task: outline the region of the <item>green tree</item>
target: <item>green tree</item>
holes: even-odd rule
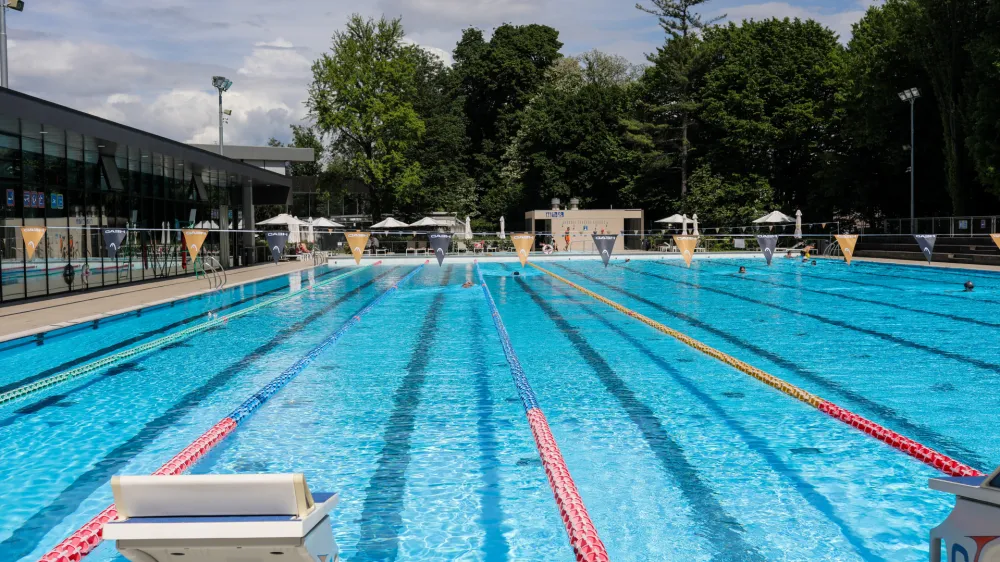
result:
[[[392,209],[397,195],[420,181],[420,166],[406,155],[419,140],[426,127],[411,104],[415,91],[416,66],[415,47],[402,44],[404,32],[400,19],[366,19],[354,14],[348,22],[345,29],[334,33],[331,51],[315,62],[313,68],[314,80],[309,90],[308,108],[319,130],[333,138],[334,149],[346,159],[350,172],[368,186],[371,213],[374,220],[380,220],[384,212]]]
[[[624,114],[627,109],[628,65],[623,59],[597,52],[590,52],[577,59],[564,59],[550,69],[548,82],[523,111],[520,129],[505,156],[506,166],[503,173],[509,197],[521,208],[543,208],[551,197],[579,197],[583,203],[599,207],[620,206],[626,193],[630,191],[639,166],[638,155],[625,144]]]
[[[816,192],[821,190],[824,167],[841,148],[840,130],[843,119],[843,94],[846,87],[845,54],[834,33],[814,21],[770,19],[710,28],[705,31],[705,53],[711,63],[699,92],[700,118],[703,127],[701,161],[710,164],[713,172],[724,177],[759,177],[767,181],[774,193],[775,203],[790,208],[800,207],[806,212]]]
[[[413,51],[416,66],[414,98],[411,103],[426,127],[421,141],[410,148],[407,154],[411,160],[420,164],[420,181],[409,185],[400,195],[398,208],[403,215],[417,216],[432,211],[454,212],[462,216],[472,213],[475,207],[475,183],[468,175],[461,156],[468,148],[469,141],[466,134],[467,122],[463,112],[462,100],[457,95],[455,73],[448,68],[434,55],[422,49]]]
[[[698,111],[696,76],[701,72],[700,48],[701,42],[698,35],[726,16],[706,20],[694,9],[709,0],[652,0],[652,8],[638,2],[636,8],[656,16],[667,37],[666,44],[648,57],[653,66],[647,74],[647,78],[652,84],[646,113],[652,125],[648,131],[656,141],[667,150],[677,151],[678,155],[675,166],[680,175],[680,193],[683,198],[688,192],[689,161],[691,152],[690,135],[691,129],[695,124],[693,117]]]
[[[835,162],[834,177],[827,192],[813,196],[825,200],[818,202],[825,216],[855,212],[870,220],[891,216],[909,216],[910,180],[907,170],[910,164],[910,106],[899,100],[897,93],[916,86],[923,94],[916,105],[916,156],[918,161],[916,179],[917,213],[924,216],[950,213],[952,205],[946,188],[944,153],[940,148],[943,133],[938,115],[937,103],[921,65],[913,59],[904,25],[910,7],[896,1],[882,6],[872,6],[853,28],[852,38],[847,45],[846,59],[848,76],[842,149]]]
[[[479,212],[492,224],[511,211],[516,198],[511,198],[506,185],[501,179],[502,157],[518,130],[520,113],[544,83],[546,71],[560,57],[559,50],[562,46],[555,28],[539,25],[517,26],[506,24],[495,29],[489,41],[485,41],[482,30],[466,29],[454,52],[458,96],[463,100],[464,112],[468,122],[469,150],[466,157],[468,175],[476,180]]]

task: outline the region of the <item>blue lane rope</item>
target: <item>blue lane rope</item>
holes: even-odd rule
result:
[[[310,364],[326,349],[337,342],[351,328],[360,322],[361,318],[398,290],[399,286],[419,273],[425,264],[421,264],[366,306],[333,334],[261,389],[233,411],[229,416],[238,425],[260,407],[274,394],[286,385],[306,368]]]
[[[526,412],[539,406],[535,395],[529,383],[512,344],[508,333],[503,323],[498,309],[490,292],[477,261],[476,271],[493,318],[518,393]]]

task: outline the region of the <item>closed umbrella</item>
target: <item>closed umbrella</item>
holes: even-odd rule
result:
[[[695,236],[699,236],[700,235],[698,227],[698,217],[696,213],[692,215],[693,223],[693,233],[691,233]]]
[[[802,215],[801,210],[796,210],[796,221],[794,237],[797,239],[802,239]]]
[[[687,235],[687,224],[688,218],[686,215],[682,215],[682,235]]]
[[[467,215],[465,223],[465,229],[464,238],[467,240],[472,240],[473,236],[471,225],[471,219]]]
[[[505,239],[505,221],[504,217],[501,217],[500,220],[500,236],[499,234],[500,239]]]

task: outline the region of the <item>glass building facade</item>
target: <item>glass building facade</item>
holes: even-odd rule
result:
[[[4,89],[0,95],[0,221],[0,303],[28,298],[193,273],[198,266],[191,263],[181,246],[181,229],[195,227],[211,230],[203,251],[227,268],[254,263],[253,204],[284,202],[291,187],[289,178],[199,149]],[[106,228],[125,228],[129,232],[115,258],[110,258],[102,236]],[[45,234],[33,256],[26,252],[21,227],[45,227]]]

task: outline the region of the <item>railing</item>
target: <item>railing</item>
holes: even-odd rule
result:
[[[936,217],[922,217],[911,220],[907,218],[893,219],[885,219],[874,224],[869,228],[863,229],[863,233],[876,234],[936,234],[940,236],[964,236],[987,235],[997,232],[998,216],[993,215],[981,216],[970,215],[970,216]]]

